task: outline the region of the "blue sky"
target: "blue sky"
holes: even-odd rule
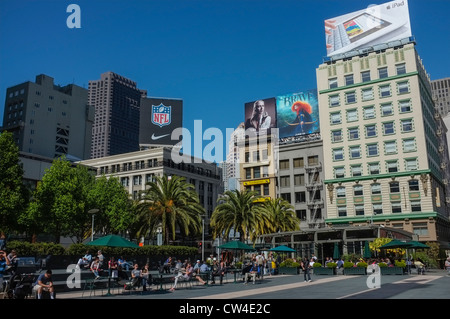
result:
[[[34,81],[36,75],[44,73],[55,78],[55,84],[65,85],[71,83],[87,87],[89,80],[99,79],[102,72],[113,71],[137,82],[139,88],[147,90],[149,96],[181,98],[184,102],[184,126],[194,133],[194,120],[202,120],[202,128],[220,128],[224,135],[227,128],[232,129],[244,120],[244,103],[259,99],[316,88],[315,70],[326,55],[323,20],[388,1],[306,0],[88,0],[50,0],[44,1],[0,0],[0,11],[0,119],[2,123],[6,88],[27,81]],[[409,0],[412,34],[416,37],[418,51],[431,78],[436,79],[450,76],[450,33],[448,25],[450,0]],[[69,29],[66,24],[68,4],[77,3],[81,9],[81,29]],[[204,140],[203,147],[210,142]]]

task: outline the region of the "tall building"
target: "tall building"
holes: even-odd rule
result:
[[[317,68],[317,85],[319,93],[320,127],[323,140],[327,215],[326,224],[331,225],[369,225],[373,223],[404,230],[418,235],[420,241],[435,241],[448,248],[450,239],[449,206],[445,199],[448,195],[444,178],[448,173],[448,164],[442,155],[447,152],[448,147],[444,141],[438,139],[439,118],[432,97],[431,82],[413,43],[398,43],[344,58],[326,61]]]
[[[2,130],[6,130],[12,132],[20,151],[45,157],[52,159],[63,155],[80,160],[90,158],[91,135],[94,116],[94,109],[87,104],[88,90],[73,84],[62,86],[54,84],[54,79],[47,75],[42,74],[36,76],[35,82],[28,81],[8,88],[6,96],[3,124]]]
[[[449,94],[450,86],[450,77],[446,77],[448,78],[439,79],[431,81],[431,85],[433,97],[435,101],[436,106],[439,112],[443,117],[447,116],[450,111],[450,98]]]
[[[239,190],[239,185],[240,171],[239,164],[240,160],[239,151],[239,143],[245,139],[245,131],[244,124],[242,121],[238,126],[231,134],[228,144],[228,150],[226,162],[227,162],[227,168],[226,174],[227,180],[227,190]]]
[[[136,82],[112,72],[106,72],[101,75],[101,80],[89,81],[89,86],[88,103],[95,108],[95,119],[92,131],[92,139],[91,158],[95,158],[131,152],[139,150],[140,99],[146,96],[146,92],[138,89]]]

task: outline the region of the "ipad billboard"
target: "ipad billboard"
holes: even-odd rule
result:
[[[364,49],[373,46],[411,37],[411,31],[408,4],[407,0],[401,0],[399,1],[393,1],[378,5],[371,5],[364,9],[354,12],[325,20],[325,28],[327,55],[329,57],[355,50]]]
[[[174,129],[182,127],[182,111],[183,101],[179,99],[157,98],[142,98],[140,106],[140,121],[139,142],[140,146],[173,146],[181,141],[178,139],[172,140],[171,136]]]
[[[279,137],[282,138],[318,133],[320,130],[317,90],[313,89],[302,92],[284,95],[276,97],[277,121],[279,132]]]

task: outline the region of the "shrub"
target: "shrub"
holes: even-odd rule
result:
[[[357,265],[357,267],[367,268],[368,264],[365,262],[358,262]]]
[[[313,264],[313,268],[323,267],[322,266],[322,264],[320,263],[316,262]]]
[[[298,263],[293,261],[295,260],[289,258],[287,259],[281,263],[280,262],[280,267],[298,267],[301,265]]]
[[[405,268],[406,266],[406,265],[405,261],[401,260],[403,261],[395,261],[395,266],[398,267]]]
[[[336,268],[337,267],[337,263],[331,262],[330,261],[327,265],[328,268]]]
[[[387,267],[387,264],[383,262],[379,262],[381,263],[378,263],[378,265],[380,268]]]
[[[354,264],[351,262],[347,262],[349,261],[345,262],[344,261],[343,267],[346,268],[350,268],[354,267]]]

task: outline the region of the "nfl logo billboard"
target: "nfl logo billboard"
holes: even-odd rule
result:
[[[152,105],[152,123],[161,127],[168,125],[171,123],[171,106],[166,106],[161,103],[159,106]]]

